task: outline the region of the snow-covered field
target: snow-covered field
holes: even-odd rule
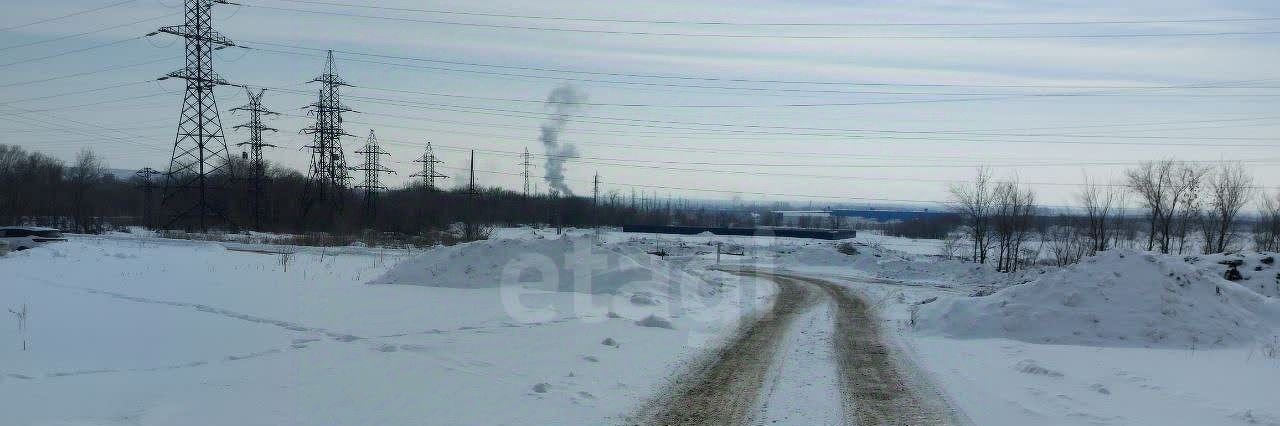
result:
[[[955,279],[949,287],[922,285],[908,273],[901,283],[864,277],[880,277],[897,262],[851,258],[843,263],[858,271],[839,271],[837,257],[815,264],[791,263],[788,268],[814,276],[845,276],[852,287],[878,302],[881,315],[892,324],[900,346],[940,386],[955,406],[977,425],[1111,425],[1280,425],[1280,405],[1276,397],[1280,381],[1280,300],[1250,289],[1279,284],[1273,264],[1260,262],[1271,254],[1249,254],[1188,259],[1131,252],[1109,252],[1064,270],[1033,271],[1004,279],[1014,285],[987,297],[969,297],[969,287],[984,280]],[[1252,276],[1237,284],[1220,278],[1225,268],[1218,260],[1243,257]],[[934,277],[963,277],[972,275],[943,261],[919,268],[934,270]]]
[[[294,254],[286,269],[279,254],[230,251],[217,244],[147,239],[77,239],[0,258],[0,302],[8,308],[29,307],[26,352],[12,322],[0,328],[0,398],[5,424],[182,424],[186,425],[381,424],[598,424],[616,420],[665,382],[683,360],[712,343],[745,312],[767,304],[772,288],[733,280],[703,281],[643,256],[638,263],[625,253],[585,243],[599,273],[608,262],[630,264],[626,275],[594,275],[597,291],[582,293],[534,282],[546,277],[517,276],[510,282],[493,281],[509,259],[497,254],[504,241],[485,242],[458,256],[444,255],[449,271],[474,271],[470,286],[399,272],[384,280],[396,284],[371,284],[408,257],[401,252],[346,248],[328,253],[314,249]],[[674,273],[696,297],[681,297],[675,306],[663,283]],[[579,241],[514,242],[552,254]],[[421,258],[401,264],[403,268],[425,267]],[[536,251],[506,251],[511,255]]]
[[[937,243],[868,235],[854,240],[855,256],[838,252],[833,242],[769,237],[674,236],[573,231],[562,237],[543,229],[499,229],[491,241],[414,252],[353,247],[307,248],[182,241],[133,236],[75,237],[72,241],[0,257],[0,306],[30,312],[24,333],[10,314],[0,322],[0,423],[20,425],[539,424],[625,424],[630,413],[737,328],[739,321],[769,307],[775,288],[708,269],[718,262],[725,265],[748,264],[837,279],[874,301],[898,345],[975,425],[1072,424],[1279,424],[1280,308],[1276,301],[1277,271],[1265,254],[1242,254],[1245,282],[1220,280],[1227,256],[1186,258],[1115,251],[1065,270],[1033,269],[1009,277],[982,266],[933,258]],[[763,416],[788,424],[822,424],[839,418],[834,378],[812,373],[832,364],[830,309],[823,305],[797,322],[771,378]]]

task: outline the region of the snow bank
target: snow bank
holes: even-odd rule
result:
[[[921,306],[915,320],[916,329],[924,333],[959,338],[1003,337],[1035,343],[1069,344],[1099,346],[1194,347],[1240,346],[1275,335],[1280,327],[1280,303],[1234,283],[1225,280],[1180,258],[1132,251],[1109,251],[1087,259],[1081,263],[1046,275],[1034,281],[1004,289],[989,296],[948,298]]]
[[[708,297],[713,291],[710,285],[662,260],[636,249],[628,248],[611,249],[597,244],[587,237],[567,237],[559,239],[521,239],[480,241],[432,250],[397,265],[369,284],[396,284],[454,288],[497,288],[508,284],[549,291],[617,295],[628,295],[635,304],[653,305],[664,299],[669,299],[676,288]]]
[[[1240,274],[1240,279],[1237,283],[1264,296],[1280,298],[1280,265],[1276,264],[1278,255],[1270,252],[1244,252],[1238,253],[1195,256],[1185,257],[1186,262],[1196,265],[1201,269],[1214,276],[1223,277],[1233,265]]]

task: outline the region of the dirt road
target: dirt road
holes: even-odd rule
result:
[[[779,295],[773,309],[759,320],[743,329],[737,338],[689,374],[690,379],[671,388],[651,406],[648,423],[659,425],[700,425],[753,424],[759,422],[757,411],[761,390],[793,320],[819,303],[831,301],[836,308],[833,345],[844,403],[844,417],[853,425],[947,425],[959,423],[943,399],[899,357],[894,357],[892,348],[885,343],[881,328],[872,308],[856,294],[841,285],[813,278],[758,271],[729,271],[740,275],[771,279],[779,286]]]

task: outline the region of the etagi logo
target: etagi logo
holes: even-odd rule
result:
[[[515,321],[526,324],[540,324],[569,321],[600,323],[608,321],[629,321],[639,326],[667,328],[687,334],[689,345],[701,345],[738,323],[746,316],[766,311],[775,289],[766,281],[710,269],[701,277],[695,277],[672,263],[640,251],[629,253],[600,246],[590,238],[566,238],[567,250],[533,251],[520,254],[502,266],[499,296],[505,313]],[[762,266],[756,261],[749,261],[751,267]],[[734,268],[742,267],[744,262],[739,262]],[[756,259],[753,254],[745,259]]]

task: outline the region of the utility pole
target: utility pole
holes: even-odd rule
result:
[[[469,181],[467,189],[468,197],[467,220],[465,224],[465,239],[472,240],[478,239],[479,235],[479,228],[477,223],[479,205],[478,200],[478,192],[475,181],[475,170],[474,165],[475,155],[475,150],[470,150]]]
[[[262,154],[263,147],[277,147],[263,141],[262,135],[264,131],[276,132],[277,129],[265,126],[261,120],[264,115],[278,115],[278,113],[265,109],[262,105],[262,99],[266,89],[261,89],[255,94],[250,88],[245,87],[248,103],[242,106],[230,109],[233,113],[237,111],[245,111],[250,114],[248,122],[234,127],[236,129],[248,129],[251,133],[248,141],[237,143],[236,146],[248,146],[250,159],[250,176],[252,196],[251,204],[254,230],[261,230],[262,208],[264,195],[265,165]]]
[[[447,178],[449,177],[441,174],[436,171],[436,164],[444,163],[435,156],[430,140],[428,141],[424,153],[421,158],[413,161],[422,164],[422,172],[411,175],[410,177],[422,177],[424,185],[428,191],[433,191],[436,189],[435,178]]]
[[[469,194],[474,198],[477,192],[475,181],[475,170],[474,166],[475,154],[474,148],[470,153],[469,179],[468,190]]]
[[[380,175],[384,173],[395,174],[395,172],[381,165],[381,159],[382,155],[391,156],[386,152],[380,149],[374,130],[371,129],[365,145],[363,149],[355,151],[356,154],[364,155],[364,163],[362,167],[351,168],[352,171],[364,171],[364,183],[355,187],[364,190],[365,200],[365,212],[367,224],[372,225],[376,216],[377,206],[377,197],[379,192],[386,189],[380,182]]]
[[[312,151],[312,157],[309,169],[309,178],[304,190],[302,219],[318,203],[328,204],[327,212],[330,218],[343,210],[343,196],[349,179],[347,166],[341,140],[342,136],[353,136],[342,129],[342,112],[355,112],[340,103],[340,87],[351,86],[336,74],[332,50],[327,52],[327,60],[324,73],[310,81],[321,84],[318,101],[308,106],[310,112],[316,119],[315,124],[302,130],[303,134],[313,135],[313,143],[308,146]]]
[[[158,80],[173,78],[186,80],[184,100],[163,192],[162,205],[174,212],[165,227],[181,221],[189,229],[193,224],[189,221],[194,217],[201,233],[207,231],[208,219],[213,218],[231,224],[224,208],[215,204],[210,193],[221,187],[211,179],[231,177],[231,163],[213,91],[214,87],[230,84],[213,71],[214,50],[236,46],[231,40],[213,29],[212,8],[215,4],[232,4],[224,0],[184,0],[184,24],[164,27],[146,36],[164,33],[184,38],[185,67],[169,73]]]
[[[593,176],[592,197],[592,203],[590,211],[590,216],[591,224],[594,229],[594,235],[597,242],[600,241],[602,236],[600,227],[598,202],[600,181],[598,171],[596,171]]]
[[[160,175],[164,173],[149,167],[145,167],[134,174],[140,178],[139,187],[143,191],[144,197],[144,205],[143,213],[144,225],[149,229],[154,228],[154,217],[153,213],[154,199],[153,193],[156,186],[153,180],[153,176]]]
[[[523,167],[522,178],[523,176],[523,193],[526,198],[530,195],[530,168],[532,165],[531,156],[526,146],[521,157],[522,159],[521,164]]]

